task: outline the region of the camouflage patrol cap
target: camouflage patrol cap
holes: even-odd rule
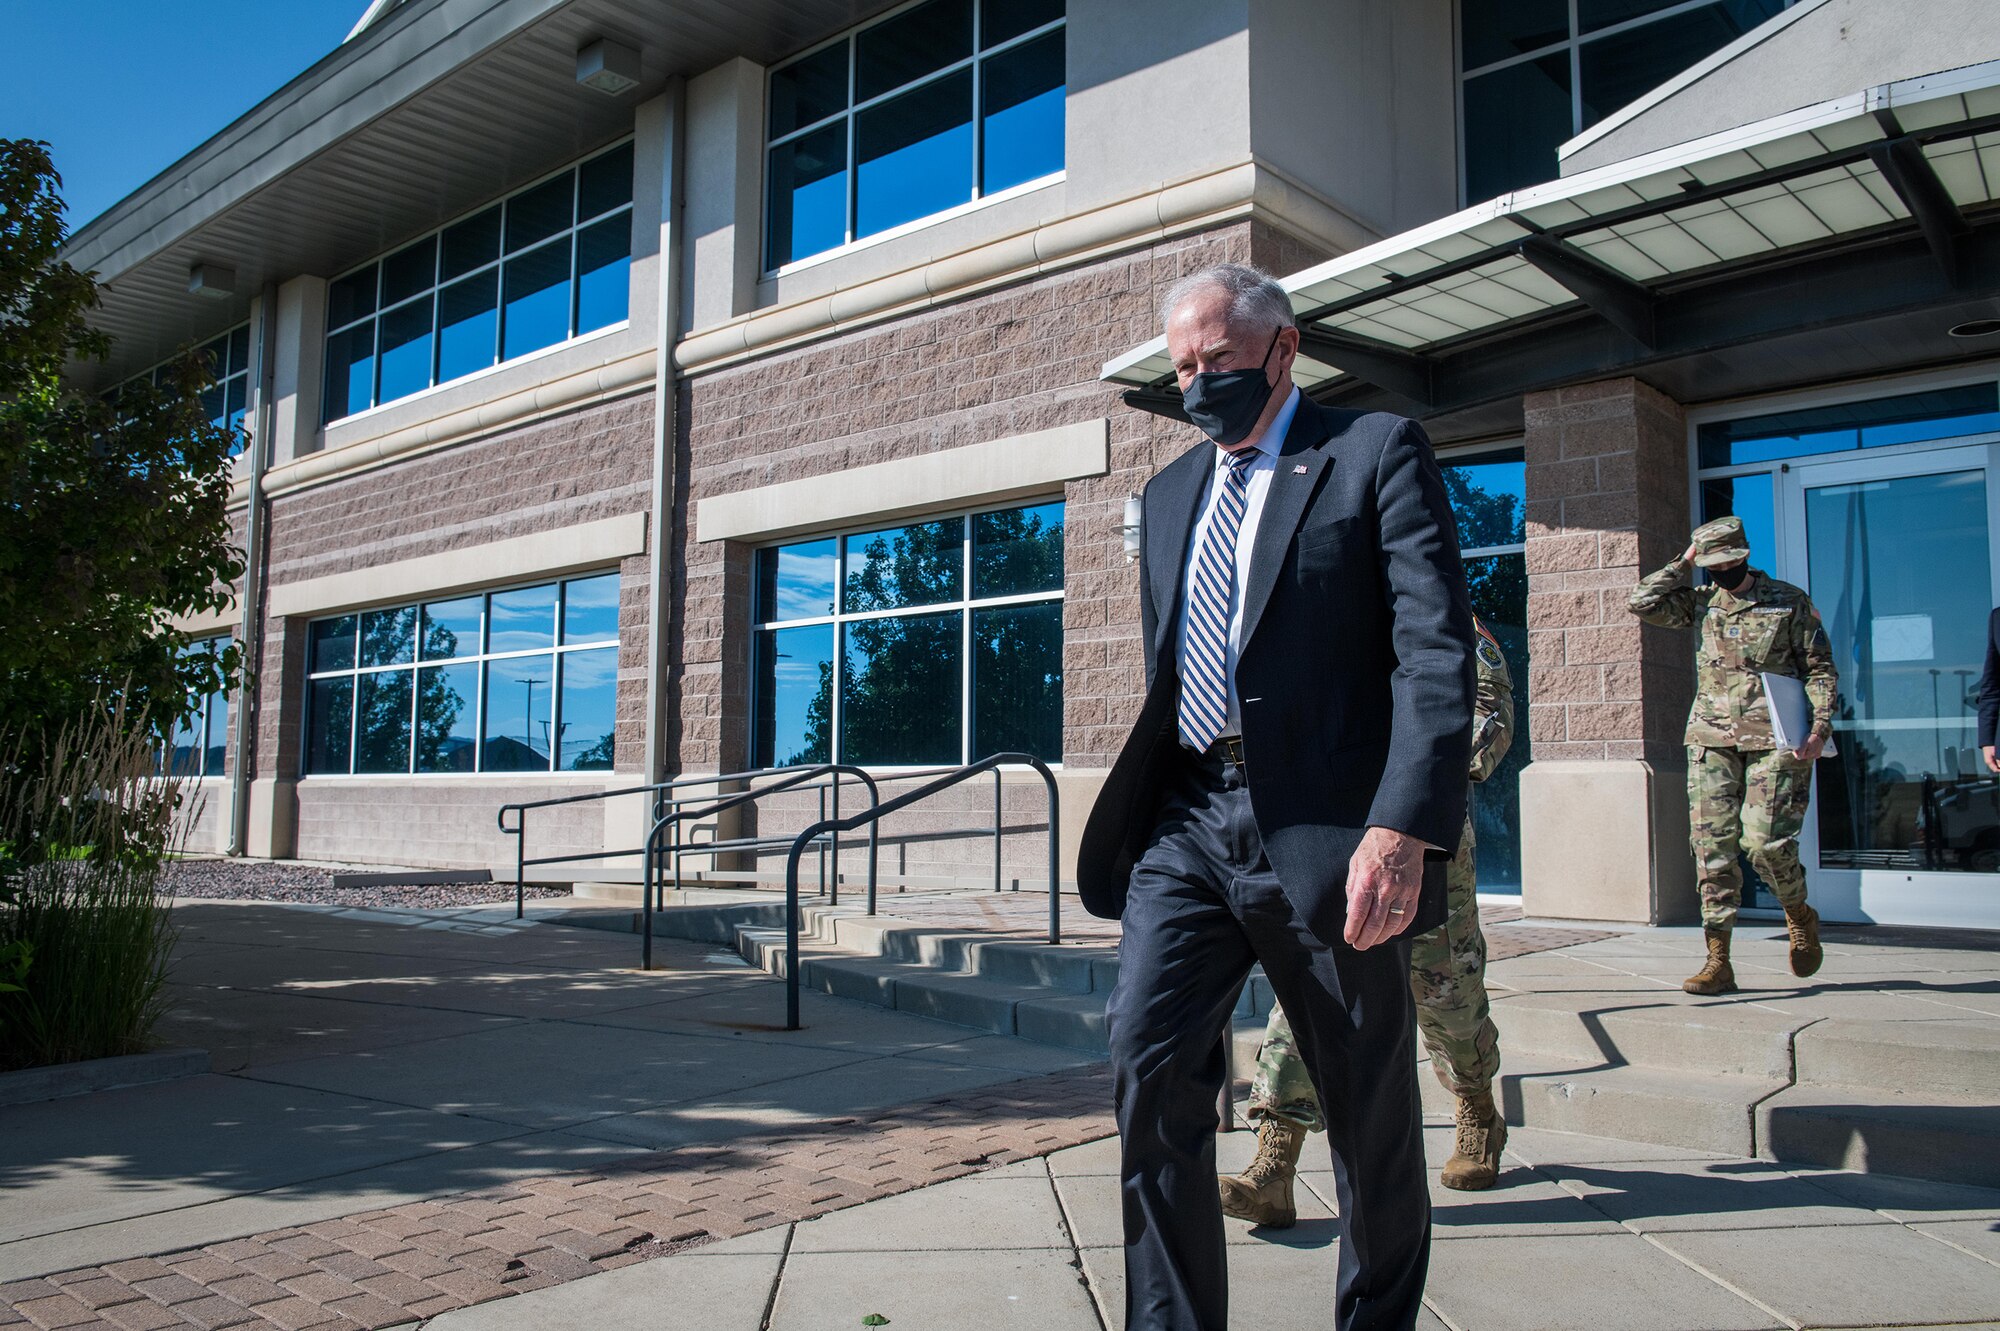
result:
[[[1692,533],[1691,542],[1695,550],[1694,563],[1701,568],[1715,568],[1749,558],[1750,553],[1741,518],[1734,516],[1726,516],[1704,524]]]

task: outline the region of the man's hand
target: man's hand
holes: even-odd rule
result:
[[[1995,773],[2000,773],[2000,758],[1996,758],[1996,745],[1985,745],[1981,750],[1984,761],[1988,768]]]
[[[1696,554],[1695,546],[1691,543],[1682,554],[1680,558],[1680,562],[1692,564]]]
[[[1421,891],[1424,843],[1406,834],[1384,827],[1370,827],[1351,858],[1347,884],[1347,918],[1343,938],[1355,948],[1366,950],[1401,933],[1413,921]]]
[[[1817,762],[1826,746],[1826,736],[1814,731],[1803,746],[1793,752],[1796,757],[1808,763]]]

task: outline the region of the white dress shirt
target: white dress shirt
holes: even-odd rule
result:
[[[1299,404],[1300,390],[1295,386],[1270,425],[1251,445],[1260,455],[1249,465],[1246,478],[1246,509],[1236,538],[1228,637],[1225,649],[1227,688],[1227,718],[1222,735],[1241,734],[1239,699],[1235,676],[1242,641],[1244,592],[1247,584],[1255,538],[1280,451]],[[1194,585],[1194,566],[1209,526],[1219,494],[1219,485],[1229,465],[1229,452],[1216,446],[1209,482],[1188,547],[1182,582],[1180,645],[1185,660],[1186,600]]]

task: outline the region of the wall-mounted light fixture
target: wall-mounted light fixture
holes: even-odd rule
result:
[[[189,272],[187,289],[189,293],[214,299],[225,298],[234,294],[237,288],[237,276],[234,270],[211,264],[203,263],[194,265]]]
[[[1143,506],[1140,496],[1132,495],[1125,500],[1121,528],[1124,552],[1128,563],[1137,561],[1142,551],[1142,528]]]
[[[607,38],[601,38],[578,49],[576,77],[578,83],[611,96],[617,96],[637,86],[641,80],[640,54],[635,48]]]

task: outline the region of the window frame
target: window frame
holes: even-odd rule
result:
[[[931,0],[908,1],[771,65],[765,72],[760,162],[760,281],[781,277],[1065,180],[1068,158],[1065,141],[1062,166],[1052,172],[987,193],[982,192],[981,170],[986,156],[983,105],[985,62],[1055,32],[1065,34],[1064,84],[1066,140],[1069,75],[1067,56],[1067,0],[1062,16],[987,47],[981,45],[985,0],[970,0],[973,49],[968,56],[862,100],[855,100],[859,36]],[[971,69],[972,195],[967,201],[863,236],[857,234],[859,199],[856,124],[865,111]],[[844,240],[827,249],[776,264],[771,263],[773,193],[771,163],[775,148],[845,121]],[[769,134],[772,79],[782,71],[843,43],[847,46],[847,100],[841,110],[776,136]]]
[[[616,773],[615,739],[612,767],[573,771],[560,767],[561,695],[564,680],[562,656],[577,652],[623,648],[622,570],[615,566],[463,590],[431,593],[414,600],[355,607],[309,617],[306,627],[306,658],[300,712],[298,777],[315,781],[542,779],[602,780]],[[490,662],[546,656],[552,660],[550,723],[557,737],[547,769],[485,769],[487,668]],[[478,667],[473,706],[474,767],[469,771],[424,771],[417,769],[417,717],[421,705],[420,674],[423,669],[468,664]],[[405,671],[411,677],[411,730],[407,767],[403,772],[362,772],[355,770],[359,749],[360,679],[365,675],[388,674]],[[491,597],[550,586],[556,588],[552,642],[547,646],[500,652],[489,651],[492,633]],[[346,772],[315,772],[310,769],[312,738],[312,686],[320,680],[351,680]],[[621,601],[617,630],[611,638],[593,638],[573,643],[560,642],[569,584],[607,576],[618,576]],[[422,653],[422,614],[424,605],[476,596],[482,600],[479,651],[426,659]],[[358,619],[365,614],[407,610],[417,613],[415,647],[411,661],[374,667],[360,664]],[[352,616],[357,620],[355,663],[341,669],[313,670],[311,657],[313,625]],[[613,672],[614,706],[617,675]]]
[[[200,755],[194,771],[174,772],[174,735],[170,735],[156,756],[155,775],[163,778],[187,781],[218,780],[229,777],[231,765],[229,728],[237,719],[230,715],[232,690],[226,687],[204,694],[197,714],[200,742],[193,748]],[[198,655],[213,649],[219,655],[236,641],[235,631],[205,634],[190,640],[181,651],[181,656]],[[224,709],[224,729],[223,756],[218,771],[207,771],[208,743],[214,708],[218,705]]]
[[[859,764],[871,771],[894,775],[962,765],[978,760],[972,749],[977,712],[972,625],[977,611],[1020,605],[1066,603],[1069,530],[1066,495],[1059,492],[964,508],[883,519],[823,532],[796,534],[755,546],[750,553],[752,593],[750,636],[748,766],[754,766],[762,741],[756,730],[762,698],[761,670],[756,666],[756,644],[761,633],[824,626],[831,627],[833,673],[829,715],[829,762],[842,762],[843,692],[846,653],[845,624],[956,613],[959,617],[959,759],[944,764]],[[961,521],[960,594],[956,599],[887,610],[850,612],[845,609],[845,582],[848,571],[847,541],[889,529],[953,520]],[[973,520],[985,514],[1043,507],[1060,503],[1064,509],[1064,585],[1053,590],[991,597],[973,596]],[[830,614],[789,619],[761,620],[756,603],[757,565],[767,551],[830,539],[836,542],[833,586],[835,610]],[[1043,761],[1052,770],[1063,770],[1061,758]]]
[[[1590,127],[1583,123],[1582,48],[1592,43],[1710,7],[1719,0],[1679,0],[1656,11],[1600,27],[1586,34],[1581,32],[1580,0],[1567,0],[1567,34],[1563,39],[1469,69],[1465,66],[1463,0],[1459,0],[1453,32],[1457,131],[1458,135],[1457,194],[1462,208],[1484,201],[1469,197],[1469,167],[1466,150],[1466,85],[1481,76],[1559,54],[1566,58],[1569,78],[1570,137],[1580,134]],[[1802,0],[1781,0],[1781,13],[1796,6]],[[1548,182],[1533,182],[1515,189]],[[1604,115],[1616,114],[1617,107]]]
[[[320,354],[321,386],[319,413],[321,429],[330,429],[556,351],[593,338],[612,334],[631,327],[629,272],[636,240],[632,233],[637,189],[636,136],[628,134],[452,217],[436,227],[407,238],[328,278],[328,288],[373,267],[375,300],[369,312],[337,326],[329,318],[322,322]],[[506,358],[506,266],[557,245],[568,245],[569,257],[568,335],[547,345]],[[622,213],[627,219],[628,286],[625,317],[588,331],[577,331],[581,319],[578,241],[583,232]],[[494,277],[493,361],[481,367],[449,378],[441,378],[440,298],[443,291],[489,273]],[[381,398],[381,323],[386,316],[425,302],[430,303],[429,381],[426,386],[390,399]],[[562,230],[511,252],[505,243],[508,205],[565,174],[571,177],[571,223]],[[329,358],[334,337],[365,326],[373,329],[373,349],[369,356],[370,405],[335,417],[326,391],[331,382]],[[581,176],[584,166],[627,147],[634,147],[634,193],[624,203],[581,218]],[[443,233],[495,207],[500,210],[496,256],[447,278],[443,274]],[[382,302],[385,260],[427,240],[433,245],[431,282],[421,291],[386,305]]]
[[[251,321],[246,319],[186,348],[199,356],[218,348],[223,359],[223,373],[214,374],[211,390],[222,394],[223,414],[220,418],[210,417],[211,425],[231,431],[235,439],[228,456],[232,461],[245,452],[251,439],[250,371],[256,355]],[[178,352],[122,380],[107,392],[114,398],[125,386],[144,380],[158,388],[160,372],[187,352]],[[244,396],[242,425],[229,425],[228,392],[229,384],[241,380]],[[231,356],[234,339],[240,332],[244,338],[243,365],[236,366]]]
[[[1525,439],[1520,435],[1437,449],[1436,460],[1441,469],[1487,461],[1519,461],[1526,475]],[[1529,675],[1532,669],[1532,654],[1523,640],[1523,672],[1515,679],[1516,715],[1514,735],[1506,762],[1516,762],[1516,773],[1528,764],[1515,758],[1516,749],[1530,762],[1534,753],[1526,712],[1520,701],[1532,698]],[[1460,545],[1461,562],[1499,556],[1522,558],[1524,576],[1526,547],[1525,483],[1523,503],[1523,540],[1482,546]],[[1518,903],[1523,886],[1518,882],[1476,886],[1478,895],[1494,903]],[[1514,788],[1511,820],[1517,855],[1519,851],[1520,818],[1519,785]],[[1488,785],[1480,783],[1473,786],[1471,799],[1475,809]]]

